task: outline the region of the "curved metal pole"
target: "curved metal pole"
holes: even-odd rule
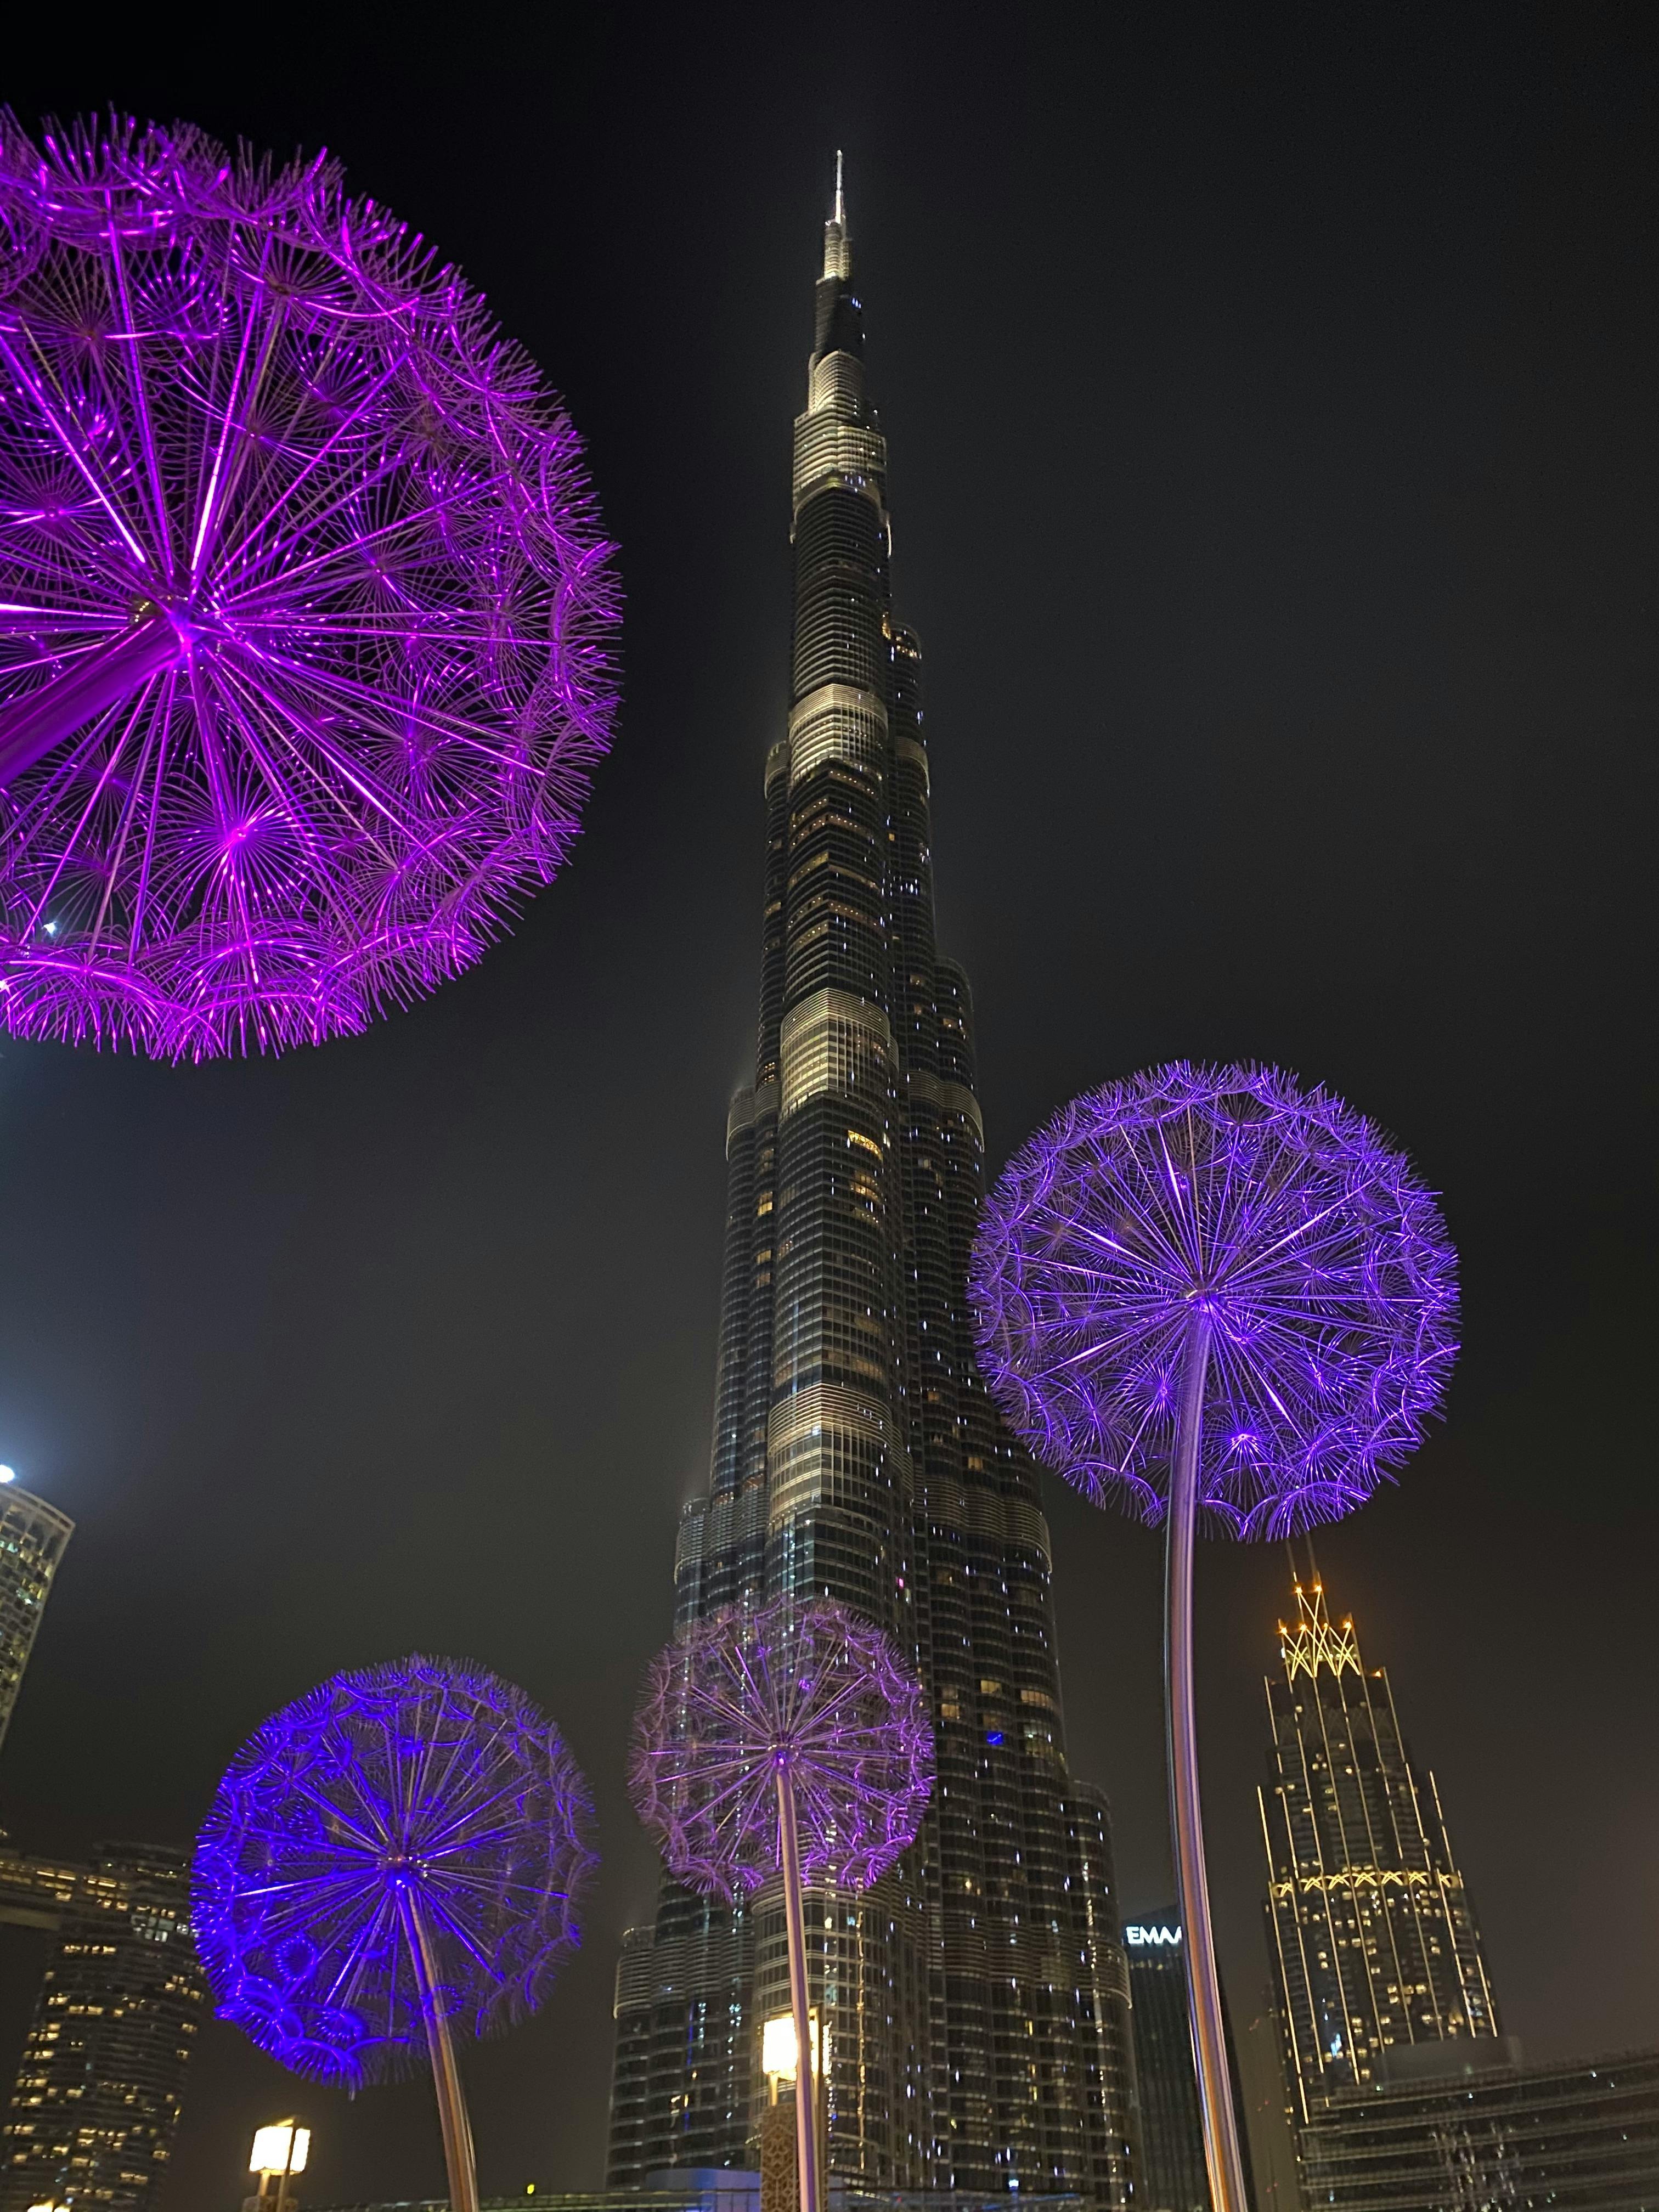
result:
[[[449,2184],[451,2212],[480,2212],[473,2144],[447,2019],[435,2000],[436,1976],[428,1930],[409,1889],[400,1884],[398,1892],[399,1909],[415,1966],[422,2012],[426,2027]]]
[[[0,789],[4,787],[94,716],[135,691],[181,655],[180,639],[172,622],[158,612],[126,631],[112,643],[79,657],[68,671],[0,711]]]
[[[1210,1316],[1195,1311],[1183,1355],[1168,1520],[1164,1656],[1168,1761],[1178,1905],[1184,1936],[1189,2014],[1212,2212],[1248,2212],[1236,2117],[1233,2106],[1209,1907],[1201,1820],[1194,1699],[1193,1571],[1200,1449],[1212,1326]]]
[[[808,1979],[796,1809],[788,1770],[781,1765],[776,1771],[781,1862],[782,1870],[791,1998],[797,2049],[795,2100],[799,2212],[820,2212],[816,2086],[811,2043]]]

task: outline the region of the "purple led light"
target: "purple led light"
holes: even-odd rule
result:
[[[1418,1444],[1441,1402],[1456,1344],[1455,1256],[1433,1197],[1376,1128],[1340,1101],[1273,1070],[1172,1065],[1081,1097],[1019,1152],[992,1194],[975,1249],[971,1282],[982,1368],[999,1403],[1036,1451],[1098,1504],[1116,1498],[1152,1524],[1165,1513],[1181,1366],[1195,1310],[1212,1320],[1196,1495],[1212,1525],[1243,1539],[1281,1536],[1352,1512]]]
[[[934,1746],[925,1694],[896,1646],[874,1626],[830,1601],[816,1601],[792,1613],[781,1604],[749,1615],[732,1610],[692,1625],[654,1661],[635,1727],[629,1787],[641,1820],[657,1835],[671,1872],[689,1887],[733,1900],[780,1872],[779,1769],[788,1774],[800,1829],[800,1873],[805,1881],[868,1887],[915,1838],[932,1790]]]
[[[586,1842],[592,1815],[586,1784],[555,1728],[521,1691],[478,1668],[416,1656],[389,1666],[338,1675],[270,1718],[230,1763],[197,1842],[191,1911],[198,1948],[221,2014],[294,2071],[350,2087],[413,2069],[428,2052],[414,1928],[426,1930],[436,2002],[445,2018],[479,2035],[498,2031],[537,2008],[548,1992],[563,1952],[580,1942],[573,1898],[596,1861]]]
[[[479,296],[383,209],[344,197],[338,168],[321,159],[282,171],[224,151],[190,127],[78,126],[35,146],[0,111],[0,1021],[16,1035],[123,1044],[173,1059],[284,1048],[356,1030],[471,964],[565,857],[614,714],[617,589],[572,427],[532,362],[501,338]]]

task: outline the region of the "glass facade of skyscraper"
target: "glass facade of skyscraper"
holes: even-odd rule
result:
[[[866,387],[862,318],[840,196],[827,230],[805,410],[794,425],[793,695],[785,732],[767,756],[760,1016],[754,1083],[732,1102],[727,1132],[728,1206],[710,1489],[685,1510],[676,1560],[678,1620],[788,1595],[826,1595],[859,1607],[914,1653],[932,1694],[939,1751],[937,1793],[920,1845],[869,1893],[813,1893],[808,1907],[812,1998],[830,2020],[829,2163],[836,2178],[872,2188],[1082,2191],[1103,2205],[1125,2203],[1129,2185],[1129,2027],[1104,1800],[1071,1780],[1065,1758],[1051,1601],[1049,1542],[1032,1466],[998,1420],[974,1367],[963,1290],[985,1172],[968,981],[936,949],[921,647],[890,613],[885,444]],[[758,2115],[761,2023],[787,2006],[781,1899],[770,1890],[732,1911],[666,1887],[653,1925],[630,1931],[619,1972],[610,2179],[635,2184],[657,2168],[744,2164]]]
[[[0,1747],[3,1741],[54,1574],[75,1526],[70,1519],[48,1503],[10,1484],[0,1488]]]
[[[1407,1753],[1385,1669],[1364,1668],[1352,1622],[1331,1623],[1319,1579],[1296,1585],[1297,1621],[1279,1626],[1284,1677],[1267,1684],[1273,1739],[1268,1784],[1259,1800],[1268,1874],[1267,1936],[1287,2055],[1293,2122],[1305,2124],[1319,2101],[1341,2089],[1371,2085],[1391,2051],[1457,2039],[1496,2039],[1501,2032],[1475,1917],[1453,1854],[1431,1773],[1419,1778]]]
[[[1138,2129],[1137,2202],[1149,2212],[1209,2212],[1209,2193],[1187,1995],[1183,1931],[1174,1914],[1162,1914],[1152,1919],[1128,1923],[1123,1932],[1132,2005]]]

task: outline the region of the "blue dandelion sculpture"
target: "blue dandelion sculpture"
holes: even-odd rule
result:
[[[349,2089],[405,2073],[426,2060],[434,2072],[453,2212],[478,2212],[476,2172],[453,2034],[499,2033],[539,2007],[567,1951],[580,1942],[574,1899],[594,1863],[587,1788],[556,1729],[523,1692],[477,1666],[416,1655],[387,1666],[338,1674],[268,1719],[230,1762],[198,1839],[191,1893],[196,1942],[221,2014],[293,2071]]]
[[[1167,1531],[1165,1670],[1171,1820],[1211,2195],[1216,2212],[1242,2212],[1245,2202],[1210,1927],[1199,1792],[1192,1674],[1192,1567],[1198,1525],[1244,1540],[1290,1535],[1355,1511],[1419,1445],[1442,1400],[1456,1347],[1456,1259],[1435,1200],[1395,1145],[1341,1100],[1272,1068],[1161,1066],[1078,1098],[1012,1159],[987,1205],[969,1285],[983,1374],[1011,1423],[1036,1452],[1097,1504],[1116,1503]]]

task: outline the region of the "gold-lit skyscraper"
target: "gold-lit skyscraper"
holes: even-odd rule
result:
[[[15,1486],[9,1478],[0,1488],[0,1747],[4,1739],[54,1575],[74,1528],[74,1522],[55,1507]]]
[[[1296,1620],[1279,1627],[1283,1676],[1266,1684],[1273,1738],[1268,1784],[1259,1798],[1269,1881],[1267,1914],[1295,2124],[1305,2125],[1322,2098],[1346,2088],[1442,2072],[1453,2041],[1478,2060],[1507,2057],[1474,1914],[1452,1850],[1432,1774],[1418,1778],[1402,1737],[1386,1670],[1364,1667],[1352,1620],[1332,1623],[1320,1579],[1295,1583]]]

